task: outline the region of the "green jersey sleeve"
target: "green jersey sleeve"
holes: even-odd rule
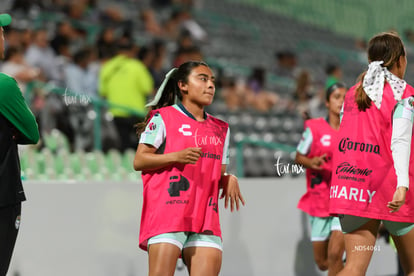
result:
[[[303,155],[307,155],[309,153],[312,143],[313,140],[312,133],[309,127],[307,127],[303,133],[302,136],[302,138],[297,147],[297,152],[298,152]]]
[[[35,117],[27,105],[18,86],[16,81],[11,77],[5,74],[0,73],[0,113],[15,127],[18,132],[18,137],[15,138],[18,144],[36,144],[39,139],[39,132]]]
[[[165,140],[166,136],[165,125],[163,120],[160,114],[156,113],[150,120],[147,125],[144,131],[141,135],[139,143],[148,144],[153,146],[158,149],[163,143]]]
[[[414,97],[409,97],[399,101],[396,106],[395,109],[393,117],[395,119],[400,118],[404,118],[409,120],[412,122],[413,122],[414,112]]]

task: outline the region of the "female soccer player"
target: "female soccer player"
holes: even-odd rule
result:
[[[409,166],[414,160],[412,140],[414,89],[403,80],[407,64],[404,46],[398,35],[394,33],[381,33],[370,39],[368,47],[368,56],[369,64],[367,72],[361,77],[361,81],[348,91],[344,100],[343,115],[333,158],[333,172],[330,193],[330,213],[339,215],[344,236],[347,259],[345,266],[339,275],[365,275],[373,253],[379,225],[381,220],[392,236],[399,254],[401,263],[406,275],[414,275],[414,231],[412,231],[414,219],[413,192],[407,188],[414,179],[414,168]]]
[[[146,122],[139,126],[138,132],[142,132],[134,161],[134,170],[141,170],[144,187],[143,203],[139,244],[142,249],[149,251],[149,275],[174,275],[176,261],[181,255],[191,275],[218,275],[221,268],[222,256],[222,244],[218,210],[219,188],[223,188],[221,198],[225,196],[225,209],[230,202],[231,210],[239,208],[239,203],[244,204],[244,200],[240,192],[237,178],[232,175],[227,175],[229,132],[228,124],[206,113],[203,108],[212,103],[215,91],[214,78],[212,71],[206,63],[189,61],[169,72],[154,99],[149,105],[152,109],[147,116]],[[177,97],[181,103],[175,104]]]
[[[344,250],[344,242],[339,220],[338,218],[329,216],[329,189],[331,180],[332,166],[333,143],[338,131],[340,123],[340,111],[342,106],[346,91],[345,85],[341,83],[334,83],[326,90],[326,106],[328,110],[328,118],[318,118],[305,121],[305,129],[302,140],[298,146],[296,156],[296,163],[301,164],[306,167],[307,191],[302,197],[299,202],[298,207],[309,215],[311,227],[311,240],[313,245],[314,259],[320,270],[324,271],[327,270],[329,275],[336,275],[343,267],[342,257]]]

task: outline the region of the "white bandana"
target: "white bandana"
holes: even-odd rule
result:
[[[144,106],[147,107],[156,106],[161,98],[162,95],[164,91],[166,85],[168,81],[174,73],[178,70],[177,68],[173,68],[167,73],[163,81],[157,91],[153,100],[149,103]]]
[[[381,105],[384,85],[384,81],[387,80],[391,87],[394,95],[394,100],[400,101],[402,97],[404,91],[406,87],[406,82],[393,74],[385,67],[381,66],[383,63],[383,61],[374,61],[369,64],[368,69],[363,81],[363,86],[364,90],[368,96],[374,103],[379,110]]]

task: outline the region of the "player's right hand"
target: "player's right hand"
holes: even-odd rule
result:
[[[185,164],[195,164],[198,160],[202,153],[202,149],[199,147],[189,147],[191,148],[187,148],[178,152],[177,153],[177,162]]]
[[[323,156],[317,156],[312,158],[311,161],[310,168],[316,170],[322,170],[322,166],[326,161],[326,154],[321,155]]]
[[[407,189],[406,187],[398,187],[394,193],[393,198],[391,202],[388,202],[387,206],[390,210],[391,213],[396,212],[400,209],[400,208],[405,202],[406,195]]]

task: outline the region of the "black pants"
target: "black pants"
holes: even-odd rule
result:
[[[15,244],[17,236],[20,226],[21,203],[17,203],[19,204],[0,207],[0,276],[5,276],[7,273],[9,267]]]
[[[131,149],[136,150],[138,143],[138,139],[136,133],[136,128],[133,126],[136,124],[143,121],[145,119],[134,116],[131,117],[115,117],[114,119],[114,123],[117,129],[120,139],[121,144],[119,149],[122,153],[123,152],[128,149]]]

